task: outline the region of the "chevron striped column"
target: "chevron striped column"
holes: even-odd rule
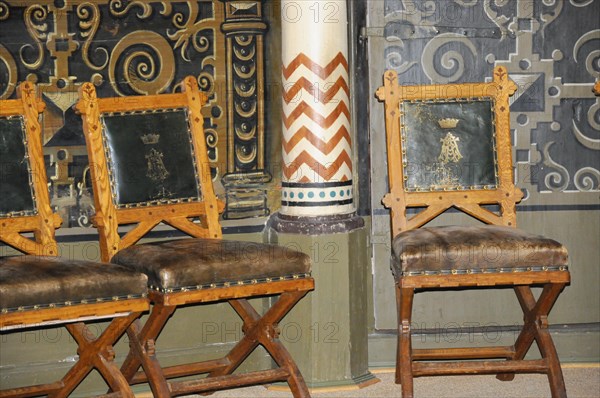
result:
[[[285,326],[296,326],[298,340],[287,346],[311,391],[339,391],[365,387],[378,381],[368,370],[368,313],[355,309],[367,308],[370,268],[368,253],[368,237],[363,218],[356,214],[354,207],[349,75],[347,6],[354,7],[353,2],[344,0],[281,0],[283,107],[282,120],[282,208],[269,218],[265,237],[269,242],[297,249],[309,255],[312,263],[312,273],[316,286],[294,309],[287,319],[294,319]],[[335,328],[335,338],[314,337],[330,326]]]
[[[285,216],[319,216],[340,215],[354,212],[352,177],[352,152],[350,130],[349,78],[346,0],[311,1],[282,0],[282,68],[283,90],[283,125],[282,148],[283,155],[282,180],[282,207],[280,213]]]

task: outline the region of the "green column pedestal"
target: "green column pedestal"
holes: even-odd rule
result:
[[[315,289],[299,302],[280,324],[281,339],[296,361],[310,390],[345,390],[365,387],[379,381],[368,369],[368,316],[367,299],[370,270],[368,255],[368,235],[362,219],[355,216],[306,218],[293,220],[275,213],[266,229],[267,241],[308,253],[312,259],[312,274],[315,280]]]

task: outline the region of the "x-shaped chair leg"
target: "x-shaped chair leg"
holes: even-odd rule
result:
[[[310,397],[309,393],[301,374],[288,352],[278,339],[278,333],[277,324],[307,292],[301,291],[290,293],[282,293],[276,303],[261,317],[251,305],[244,299],[229,300],[229,302],[244,322],[244,336],[227,355],[217,369],[210,372],[207,377],[225,376],[232,373],[258,345],[262,344],[280,367],[287,370],[289,374],[287,381],[295,397],[300,398]],[[121,368],[121,372],[130,383],[134,384],[142,379],[137,380],[136,373],[141,365],[152,389],[154,395],[158,397],[168,397],[172,395],[162,368],[155,357],[153,344],[176,307],[172,306],[166,306],[156,303],[148,319],[140,330],[139,321],[131,325],[127,332],[130,340],[130,351]]]
[[[402,398],[413,398],[413,392],[412,355],[411,330],[412,308],[413,304],[414,292],[414,288],[401,288],[396,285],[396,291],[397,307],[399,310],[398,329],[397,362],[395,378],[396,383],[402,384]]]
[[[131,382],[140,366],[142,365],[154,395],[158,397],[170,397],[170,392],[166,380],[154,352],[154,342],[168,320],[175,310],[176,306],[166,306],[156,303],[153,308],[148,319],[140,330],[140,320],[136,321],[127,331],[130,342],[130,351],[121,368],[121,372],[128,381]]]
[[[242,319],[244,323],[243,330],[245,335],[227,355],[229,365],[210,373],[209,377],[231,374],[260,343],[281,368],[288,370],[289,374],[287,381],[294,397],[299,398],[311,397],[300,372],[288,351],[278,339],[279,332],[277,324],[301,298],[306,295],[307,291],[291,292],[282,293],[276,303],[261,317],[246,299],[229,300],[230,304]]]
[[[85,324],[81,322],[65,325],[68,330],[74,338],[78,345],[79,360],[62,379],[63,388],[56,392],[49,394],[48,398],[60,398],[67,397],[88,374],[94,368],[98,370],[112,390],[121,393],[122,398],[134,398],[127,381],[114,362],[113,344],[123,335],[125,331],[140,314],[136,312],[126,316],[113,319],[105,331],[99,336],[95,338]]]
[[[535,340],[538,346],[542,356],[546,360],[548,367],[548,375],[552,396],[553,398],[566,397],[566,391],[563,376],[555,346],[548,330],[547,316],[563,288],[566,284],[546,284],[537,302],[529,286],[517,286],[514,288],[519,301],[524,313],[524,326],[515,343],[515,353],[512,360],[522,360]],[[505,381],[514,379],[514,373],[498,374],[497,379]]]

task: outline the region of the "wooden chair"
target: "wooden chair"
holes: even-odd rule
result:
[[[388,167],[390,191],[383,199],[384,205],[391,209],[392,247],[392,269],[396,283],[398,315],[398,338],[396,382],[402,384],[402,397],[413,397],[413,377],[431,375],[476,374],[497,374],[500,380],[512,380],[514,373],[544,373],[548,376],[553,397],[566,397],[565,387],[558,357],[549,332],[547,316],[558,295],[570,280],[566,249],[555,241],[516,229],[515,203],[522,199],[522,192],[514,186],[509,125],[509,110],[508,97],[517,89],[504,67],[496,67],[493,73],[493,81],[485,83],[411,86],[399,86],[397,72],[385,71],[384,86],[377,89],[377,97],[385,102]],[[524,313],[524,325],[514,346],[474,348],[413,349],[411,345],[411,317],[413,298],[416,290],[480,287],[494,288],[512,286]],[[468,227],[462,226],[421,227],[451,207],[466,213],[488,225]],[[523,360],[534,340],[540,349],[542,359]],[[537,301],[532,293],[531,286],[543,286],[542,292]],[[407,208],[416,208],[417,215],[407,214]],[[488,207],[496,204],[498,210]]]
[[[58,248],[54,238],[54,230],[63,222],[50,208],[41,142],[41,131],[37,115],[44,110],[44,103],[36,99],[33,83],[25,82],[18,87],[19,99],[0,101],[0,156],[2,163],[0,173],[0,241],[26,254],[0,258],[0,330],[4,333],[18,332],[25,328],[64,324],[78,345],[78,361],[61,380],[51,383],[1,390],[0,397],[28,397],[44,395],[51,397],[67,397],[92,369],[98,370],[114,393],[114,397],[133,397],[129,385],[114,362],[113,345],[140,314],[149,309],[147,294],[147,276],[116,265],[56,258]],[[97,339],[87,328],[85,321],[113,319]]]
[[[297,366],[278,338],[279,330],[277,324],[306,293],[314,288],[309,257],[301,253],[273,245],[223,240],[218,217],[224,206],[214,194],[205,141],[201,108],[208,98],[199,91],[194,77],[188,77],[183,81],[181,93],[121,98],[97,98],[94,86],[86,83],[81,88],[77,110],[82,116],[91,167],[96,210],[95,223],[99,230],[102,258],[145,273],[149,276],[150,291],[149,296],[154,306],[149,318],[143,326],[137,323],[137,332],[130,334],[131,352],[121,369],[131,383],[149,382],[155,397],[165,397],[281,381],[287,381],[295,397],[308,397],[309,393]],[[219,302],[227,300],[243,321],[243,337],[225,357],[215,360],[162,368],[155,357],[154,340],[178,306]],[[231,374],[258,345],[262,345],[278,365],[275,369],[237,374]],[[134,244],[160,223],[165,223],[193,237],[145,244]],[[261,316],[248,302],[247,298],[279,295],[278,301]],[[185,381],[166,381],[172,378],[207,373],[208,377]],[[119,225],[130,225],[131,229],[120,237]]]

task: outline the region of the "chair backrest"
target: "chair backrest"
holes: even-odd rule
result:
[[[57,255],[57,248],[54,231],[62,222],[59,216],[51,211],[47,183],[43,159],[41,137],[42,131],[37,118],[46,105],[36,97],[35,86],[30,82],[22,82],[18,88],[18,99],[0,100],[0,241],[26,254],[43,255]],[[33,239],[22,234],[33,233]]]
[[[515,204],[522,199],[523,193],[514,186],[508,97],[516,91],[516,86],[509,78],[505,67],[495,67],[492,82],[456,84],[409,86],[399,85],[397,72],[390,70],[384,73],[384,85],[377,90],[377,97],[385,102],[385,121],[390,192],[384,196],[383,204],[391,209],[393,237],[403,231],[420,227],[448,209],[454,207],[488,224],[516,226]],[[425,209],[408,218],[406,210],[411,207]],[[499,205],[499,215],[482,205]]]
[[[97,98],[94,86],[90,83],[83,84],[79,91],[80,99],[75,109],[83,116],[83,125],[88,151],[96,212],[94,222],[99,231],[102,260],[108,261],[119,251],[134,244],[160,223],[165,223],[193,237],[222,238],[218,216],[224,205],[216,198],[213,188],[203,127],[201,108],[208,98],[198,90],[197,82],[192,76],[183,80],[181,93],[129,97]],[[119,235],[119,225],[135,225],[123,235]]]

